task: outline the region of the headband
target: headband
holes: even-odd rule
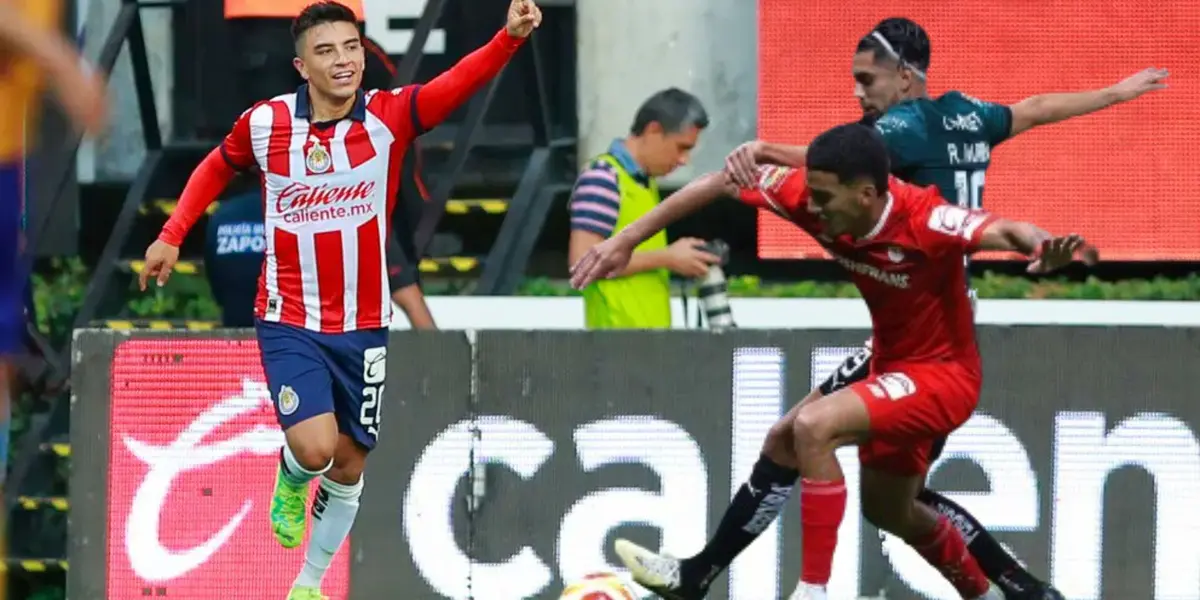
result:
[[[875,39],[892,58],[900,63],[904,67],[912,71],[919,79],[926,80],[926,74],[920,69],[902,57],[893,47],[883,34],[876,30],[872,32],[871,37]]]

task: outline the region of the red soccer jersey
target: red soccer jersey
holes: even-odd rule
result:
[[[803,169],[762,166],[757,188],[740,192],[742,202],[780,214],[811,235],[848,271],[867,304],[872,317],[875,370],[894,363],[942,361],[964,362],[978,370],[979,362],[963,257],[977,250],[983,231],[995,218],[983,212],[964,209],[946,202],[934,188],[921,188],[890,177],[888,203],[876,228],[859,240],[845,234],[832,239],[824,234],[821,221],[808,210],[808,193]]]

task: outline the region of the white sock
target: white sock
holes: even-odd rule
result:
[[[292,450],[285,444],[282,450],[282,460],[283,474],[286,479],[297,486],[302,486],[317,477],[322,475],[332,467],[333,463],[332,459],[325,467],[318,471],[312,471],[305,468],[299,463]]]
[[[293,586],[319,588],[321,581],[335,554],[348,536],[350,532],[360,505],[359,501],[363,487],[363,479],[352,485],[340,484],[322,476],[317,496],[313,504],[312,514],[314,519],[311,536],[306,550],[305,563]]]

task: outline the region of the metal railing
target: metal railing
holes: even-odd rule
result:
[[[486,258],[484,270],[476,287],[476,294],[491,295],[512,293],[519,282],[550,207],[563,182],[553,182],[553,166],[564,161],[564,154],[574,149],[575,138],[552,139],[553,122],[545,85],[546,75],[540,46],[535,34],[517,55],[518,67],[524,77],[526,92],[531,104],[530,124],[534,133],[529,156],[496,239]],[[424,256],[445,214],[447,203],[474,147],[500,83],[511,69],[507,67],[470,101],[464,121],[459,125],[445,169],[433,190],[413,234],[418,259]],[[446,8],[446,0],[427,0],[425,8],[414,29],[408,50],[398,65],[395,85],[411,84],[419,67],[426,41]],[[556,2],[555,6],[571,6],[571,2]]]

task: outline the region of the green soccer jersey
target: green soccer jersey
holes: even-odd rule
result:
[[[891,107],[875,124],[888,146],[892,173],[900,179],[923,186],[936,185],[944,198],[953,203],[973,209],[980,209],[985,180],[985,172],[990,163],[992,149],[1008,138],[1011,132],[1011,110],[1008,106],[981,101],[952,90],[935,99],[925,98],[907,100]]]

